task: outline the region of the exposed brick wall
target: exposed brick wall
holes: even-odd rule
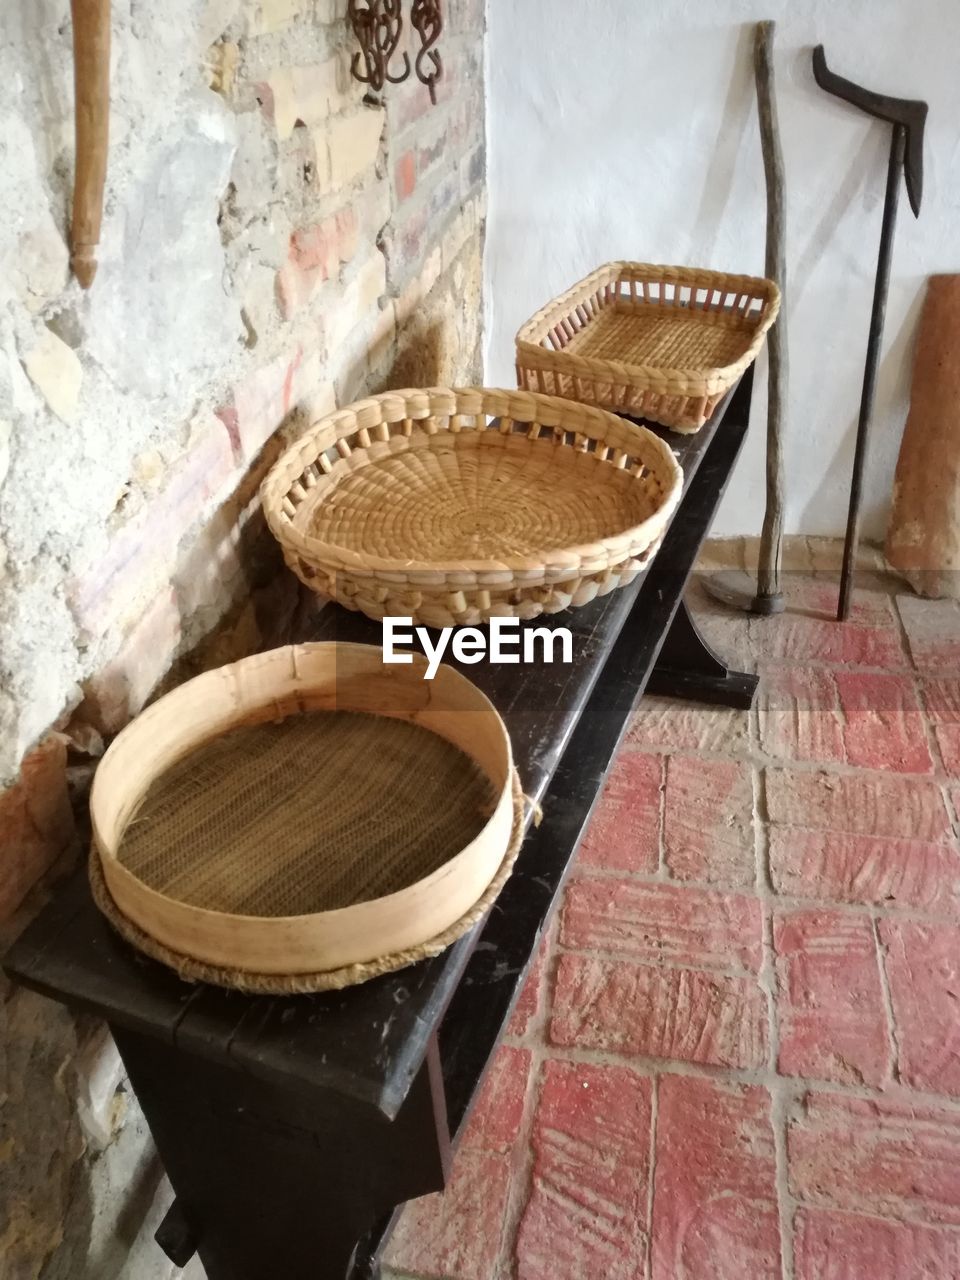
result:
[[[11,86],[0,145],[10,197],[0,236],[0,738],[0,924],[9,938],[37,905],[37,879],[78,848],[67,785],[90,774],[87,759],[168,681],[280,638],[298,590],[264,529],[257,486],[285,443],[332,406],[393,386],[479,380],[482,321],[480,270],[485,218],[483,3],[450,3],[442,48],[447,72],[434,107],[416,79],[374,98],[348,74],[353,45],[343,0],[164,0],[146,6],[115,0],[110,161],[99,273],[87,296],[68,275],[65,235],[73,163],[70,0],[13,0],[0,61],[0,85]],[[7,1188],[18,1212],[0,1223],[0,1254],[17,1238],[17,1276],[34,1276],[53,1257],[58,1275],[81,1274],[84,1232],[60,1239],[80,1191],[96,1205],[96,1164],[68,1173],[84,1140],[73,1119],[62,1152],[19,1153]],[[73,1061],[83,1038],[47,1005],[13,992],[5,1005],[9,1034],[29,1038],[9,1060],[11,1077],[31,1060],[57,1063],[17,1105],[50,1109],[49,1091],[89,1094],[89,1073]],[[62,1162],[62,1195],[44,1197],[43,1162]],[[128,1124],[115,1141],[140,1158]]]
[[[224,28],[191,67],[170,67],[170,75],[206,77],[220,104],[235,147],[218,207],[206,211],[219,225],[224,287],[241,324],[227,359],[191,388],[196,407],[189,419],[167,421],[161,396],[157,426],[134,454],[107,518],[90,506],[85,524],[99,527],[53,565],[40,547],[24,548],[17,517],[39,478],[27,431],[28,413],[14,417],[7,482],[0,494],[0,527],[13,535],[0,594],[17,592],[17,578],[44,568],[65,624],[68,656],[45,674],[50,689],[44,716],[36,704],[34,682],[11,670],[1,719],[11,729],[0,773],[14,807],[20,762],[52,725],[64,728],[73,715],[110,733],[138,711],[178,655],[190,649],[250,593],[248,546],[262,530],[251,494],[283,443],[333,404],[392,385],[478,378],[481,305],[479,270],[484,214],[482,5],[455,6],[443,46],[447,70],[435,109],[417,80],[389,90],[377,106],[348,72],[352,41],[339,0],[251,0],[204,6],[225,16]],[[56,289],[27,298],[34,322],[17,350],[27,380],[43,399],[35,414],[81,424],[97,414],[97,357],[85,344],[87,316],[75,285],[56,275]],[[123,246],[113,243],[107,219],[97,290],[119,304],[115,278],[123,269]],[[158,277],[157,288],[190,291],[189,245],[181,263]],[[102,451],[130,452],[122,419],[87,461],[95,471]],[[26,881],[9,875],[0,913],[14,909]],[[6,661],[14,668],[22,656],[9,604],[3,617],[15,639]],[[138,47],[121,10],[117,45]],[[13,314],[25,303],[22,296],[6,299]],[[118,305],[111,324],[124,322]]]

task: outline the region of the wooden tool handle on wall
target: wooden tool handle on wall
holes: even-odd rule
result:
[[[767,348],[769,365],[768,390],[766,504],[758,569],[758,602],[779,600],[781,593],[780,574],[785,497],[784,490],[783,435],[788,380],[786,263],[785,258],[785,181],[774,85],[773,55],[774,21],[763,21],[756,25],[754,55],[761,141],[767,191],[767,217],[765,274],[779,285],[783,299],[777,323],[767,336]]]
[[[90,288],[97,270],[96,251],[100,236],[107,159],[110,94],[110,0],[71,0],[73,27],[75,73],[75,125],[76,147],[74,192],[70,242],[72,270],[83,288]]]

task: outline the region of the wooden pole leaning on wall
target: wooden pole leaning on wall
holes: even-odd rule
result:
[[[767,194],[765,275],[779,285],[783,299],[778,319],[767,335],[768,367],[768,404],[766,454],[766,500],[756,582],[743,570],[726,570],[703,575],[703,586],[712,597],[731,608],[763,616],[781,613],[785,607],[780,582],[784,504],[783,456],[782,443],[787,385],[786,285],[785,250],[785,180],[775,96],[773,65],[773,39],[776,23],[764,20],[755,27],[754,60],[760,130]]]
[[[783,421],[787,393],[788,375],[785,239],[785,179],[774,86],[773,57],[774,21],[757,23],[754,52],[760,133],[767,191],[767,216],[765,274],[779,285],[783,299],[778,321],[768,335],[768,394],[766,480],[766,503],[759,554],[757,591],[752,611],[762,614],[779,613],[784,607],[780,579],[784,507]]]
[[[75,127],[76,149],[72,220],[70,236],[71,268],[83,288],[90,288],[97,270],[96,251],[100,238],[107,159],[110,97],[110,0],[71,0],[73,29],[75,84]]]

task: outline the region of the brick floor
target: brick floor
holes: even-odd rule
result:
[[[724,893],[633,879],[578,877],[570,886],[561,912],[560,941],[565,950],[614,952],[630,959],[683,964],[700,968],[735,968],[758,971],[762,958],[762,907],[753,895]]]
[[[652,873],[657,871],[660,858],[660,836],[664,762],[661,757],[627,749],[622,752],[611,771],[593,822],[580,850],[580,864],[608,869]]]
[[[839,699],[834,672],[824,668],[772,664],[762,667],[758,701],[759,733],[763,749],[768,756],[787,761],[842,762],[846,760],[842,721],[839,711]]]
[[[844,739],[847,762],[870,769],[884,769],[908,773],[932,773],[933,764],[926,740],[916,687],[912,678],[896,674],[853,671],[837,672],[836,680],[844,721]]]
[[[886,1023],[879,958],[871,918],[837,909],[776,912],[773,938],[777,959],[777,1002],[780,1042],[778,1065],[782,1074],[857,1084],[882,1085],[891,1077],[890,1044]]]
[[[952,777],[960,776],[960,679],[925,680],[922,684],[924,700],[939,748],[944,768]]]
[[[560,958],[549,1041],[559,1047],[590,1049],[630,1056],[637,1055],[745,1069],[761,1067],[767,1058],[768,1039],[766,998],[755,979],[686,969],[603,960],[592,956],[565,955]]]
[[[960,1096],[960,929],[946,925],[886,919],[880,922],[879,933],[886,950],[885,965],[890,987],[893,1016],[898,1035],[900,1079],[915,1087],[937,1093]]]
[[[600,1066],[554,1061],[546,1062],[531,1137],[533,1159],[531,1186],[515,1245],[517,1280],[579,1280],[590,1275],[612,1280],[643,1280],[647,1251],[647,1209],[651,1138],[652,1083],[624,1066]]]
[[[776,1185],[775,1138],[771,1122],[769,1095],[764,1088],[734,1085],[719,1081],[664,1075],[659,1082],[655,1177],[652,1220],[651,1280],[675,1280],[679,1277],[707,1276],[721,1280],[773,1280],[780,1275],[780,1247]]]
[[[805,1095],[787,1129],[787,1149],[790,1190],[797,1199],[810,1204],[908,1221],[960,1225],[960,1111],[902,1096],[860,1097],[812,1091]]]
[[[960,1232],[856,1215],[800,1209],[795,1222],[796,1259],[795,1280],[932,1280],[960,1276]]]
[[[960,675],[960,602],[952,600],[933,601],[902,595],[897,598],[897,605],[903,624],[914,665],[919,672],[930,676]]]
[[[409,1205],[393,1238],[384,1276],[426,1280],[960,1280],[960,604],[917,600],[871,566],[848,624],[834,623],[837,549],[807,542],[803,562],[817,571],[787,574],[788,612],[775,619],[739,618],[706,603],[702,585],[693,590],[704,628],[719,651],[762,676],[757,706],[749,713],[644,699],[600,803],[554,924],[534,964],[459,1150],[447,1192]]]
[[[667,869],[678,880],[692,880],[737,888],[754,883],[756,874],[753,773],[750,762],[739,760],[717,760],[676,754],[667,761],[664,809],[664,857]]]
[[[960,915],[960,856],[953,842],[939,843],[828,831],[806,831],[795,828],[770,826],[768,843],[771,878],[775,891],[789,897],[910,909],[942,916]]]

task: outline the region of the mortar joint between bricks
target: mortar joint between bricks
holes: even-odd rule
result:
[[[658,862],[657,875],[659,879],[672,880],[672,874],[668,867],[666,857],[666,803],[667,773],[670,756],[670,752],[660,755],[660,778],[658,788]]]
[[[770,1086],[771,1111],[770,1116],[775,1148],[775,1175],[780,1233],[782,1276],[784,1280],[794,1280],[795,1274],[794,1259],[794,1219],[798,1205],[790,1190],[787,1145],[787,1131],[791,1112],[796,1099],[797,1085],[778,1077]]]
[[[762,919],[762,961],[757,977],[758,986],[765,992],[767,1000],[768,1030],[768,1069],[776,1075],[779,1055],[779,1026],[778,1009],[779,979],[776,963],[776,955],[773,938],[773,911],[770,903],[764,903]]]
[[[648,1187],[646,1207],[645,1276],[648,1280],[652,1277],[652,1257],[654,1214],[657,1142],[657,1133],[659,1113],[659,1086],[660,1076],[658,1072],[652,1077],[651,1090],[650,1138],[648,1174]]]
[[[880,936],[878,914],[875,910],[870,912],[877,959],[878,971],[887,1024],[890,1059],[890,1075],[895,1084],[901,1084],[900,1067],[900,1045],[888,975],[886,969],[886,953],[887,949]]]
[[[939,740],[934,728],[933,719],[929,713],[924,695],[922,676],[918,672],[913,676],[920,712],[920,718],[925,730],[928,748],[934,767],[934,777],[938,779],[941,793],[954,837],[960,839],[960,815],[952,796],[950,772],[945,763]]]
[[[631,1053],[546,1045],[536,1051],[544,1064],[551,1061],[577,1065],[603,1067],[618,1066],[645,1078],[676,1076],[713,1081],[745,1087],[760,1087],[773,1094],[779,1087],[793,1092],[790,1106],[798,1105],[798,1094],[828,1094],[873,1103],[884,1096],[884,1088],[813,1076],[801,1077],[785,1077],[765,1066],[754,1068],[728,1067],[679,1059],[653,1057]],[[910,1089],[910,1100],[917,1105],[948,1111],[960,1117],[960,1100],[924,1089]]]
[[[517,1240],[522,1220],[533,1187],[534,1156],[532,1138],[535,1119],[543,1082],[547,1058],[542,1045],[533,1044],[531,1048],[531,1060],[524,1100],[520,1129],[513,1153],[509,1191],[501,1233],[497,1269],[498,1275],[511,1276],[515,1272]]]

